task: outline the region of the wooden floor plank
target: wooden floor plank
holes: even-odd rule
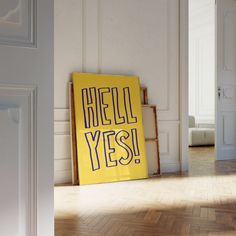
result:
[[[133,236],[158,235],[163,236],[184,235],[231,236],[236,235],[236,161],[226,161],[214,162],[214,148],[190,148],[190,169],[189,174],[175,175],[164,175],[160,177],[143,180],[84,186],[61,186],[55,187],[55,236],[75,236],[79,235],[90,236],[116,235]]]

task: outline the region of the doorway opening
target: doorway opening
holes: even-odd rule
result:
[[[199,175],[209,175],[214,173],[215,151],[215,127],[216,122],[215,115],[215,53],[215,0],[189,0],[189,28],[188,32],[189,44],[189,66],[188,70],[189,86],[188,88],[189,92],[188,100],[189,120],[188,138],[189,152],[189,169],[192,176],[196,173]]]

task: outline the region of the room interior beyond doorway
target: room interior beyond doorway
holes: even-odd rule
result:
[[[209,146],[214,147],[215,143],[215,83],[215,13],[215,0],[189,0],[189,146],[194,147],[201,146],[205,146],[207,152]],[[212,152],[210,159],[214,158],[214,152]],[[201,149],[194,148],[194,153]]]

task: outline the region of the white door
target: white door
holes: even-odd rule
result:
[[[217,84],[216,82],[217,88],[216,109],[217,117],[216,126],[217,124],[216,142],[217,160],[236,159],[236,0],[217,0],[217,25],[216,29],[217,35],[217,64],[216,69]]]
[[[53,0],[0,0],[0,235],[13,236],[49,236],[53,235]]]

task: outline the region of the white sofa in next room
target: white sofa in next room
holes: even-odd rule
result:
[[[202,128],[196,127],[195,119],[193,116],[189,116],[189,146],[207,146],[214,145],[215,139],[215,129],[213,128]]]

